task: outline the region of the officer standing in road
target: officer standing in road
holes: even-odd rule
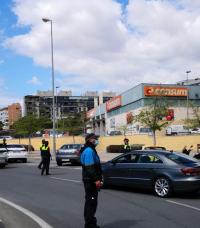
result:
[[[44,173],[44,171],[46,171],[46,175],[50,175],[49,173],[49,169],[51,156],[50,149],[48,145],[49,145],[49,142],[47,141],[45,141],[45,145],[46,146],[42,147],[41,156],[42,154],[42,166],[43,164],[41,174],[42,176]]]
[[[125,138],[124,140],[124,144],[122,152],[125,153],[126,153],[130,152],[131,148],[129,144],[129,139]]]
[[[42,139],[42,146],[41,144],[40,149],[41,160],[40,164],[38,166],[39,169],[42,169],[42,161],[43,163],[42,158],[42,151],[44,147],[45,149],[45,139]]]
[[[102,186],[102,172],[101,168],[100,159],[95,148],[98,144],[98,138],[99,137],[92,133],[86,136],[85,141],[85,146],[81,149],[80,154],[80,158],[82,166],[82,170],[83,180],[85,191],[85,205],[84,210],[85,228],[100,228],[97,224],[97,220],[95,216],[96,211],[98,202],[98,192]]]

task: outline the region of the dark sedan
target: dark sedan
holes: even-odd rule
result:
[[[142,151],[133,151],[129,153],[121,155],[108,162],[104,163],[102,166],[103,172],[104,186],[114,185],[121,186],[135,187],[151,189],[160,197],[166,197],[170,195],[173,191],[196,191],[200,190],[200,162],[197,160],[186,155],[178,153],[166,151],[150,150],[144,150]]]

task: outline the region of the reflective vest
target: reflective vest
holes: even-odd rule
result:
[[[49,147],[47,145],[47,147],[44,145],[43,144],[40,148],[40,150],[45,151],[47,151]]]
[[[130,150],[130,146],[128,145],[124,145],[124,149],[126,150]]]

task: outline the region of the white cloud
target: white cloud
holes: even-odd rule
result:
[[[27,81],[28,84],[37,85],[41,85],[41,83],[39,79],[37,78],[39,77],[33,76],[31,80]]]
[[[195,77],[200,71],[200,67],[199,63],[200,57],[200,18],[199,13],[200,5],[198,0],[191,1],[187,0],[168,1],[156,0],[158,1],[134,0],[130,0],[126,10],[125,19],[122,13],[120,4],[111,0],[74,0],[72,1],[60,0],[55,1],[51,0],[16,0],[14,11],[18,18],[18,25],[23,26],[30,26],[30,30],[28,33],[10,38],[6,42],[7,46],[13,49],[18,53],[32,58],[35,63],[46,67],[51,66],[50,51],[50,24],[41,22],[41,17],[50,17],[53,21],[54,48],[55,60],[55,69],[67,76],[62,79],[68,88],[76,88],[80,90],[96,89],[97,88],[121,91],[141,82],[147,82],[170,83],[179,81],[186,77],[186,70],[192,70],[192,73]]]

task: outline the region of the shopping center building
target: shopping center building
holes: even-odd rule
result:
[[[107,135],[111,132],[119,129],[124,126],[128,126],[130,132],[136,132],[140,129],[141,125],[137,123],[130,123],[130,119],[134,116],[138,114],[142,109],[146,108],[154,102],[156,96],[162,97],[166,100],[169,107],[168,114],[166,117],[168,121],[173,121],[173,124],[177,124],[183,122],[187,118],[192,118],[193,114],[192,109],[190,105],[191,102],[196,105],[200,106],[200,79],[198,78],[196,79],[179,82],[176,84],[150,84],[144,83],[136,86],[111,99],[105,103],[98,106],[92,109],[87,112],[87,120],[88,118],[87,131],[90,132],[94,132],[100,135]]]

